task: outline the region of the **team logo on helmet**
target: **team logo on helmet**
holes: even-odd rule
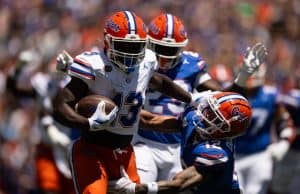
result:
[[[149,32],[150,30],[153,34],[158,35],[160,30],[159,29],[155,24],[153,21],[149,26]]]
[[[110,19],[110,21],[109,19],[106,23],[106,27],[111,29],[115,32],[119,32],[120,30],[120,26]]]
[[[179,30],[180,35],[183,37],[187,37],[187,33],[184,27],[182,25]]]
[[[232,112],[231,115],[234,116],[240,116],[241,115],[239,107],[236,106],[232,108]]]

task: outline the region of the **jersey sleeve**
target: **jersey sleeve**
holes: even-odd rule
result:
[[[195,53],[191,54],[195,56],[195,61],[196,59],[195,64],[196,62],[197,71],[199,72],[195,80],[194,85],[196,87],[211,79],[211,77],[207,71],[207,66],[208,66],[206,62],[202,57],[202,56],[197,53]]]
[[[200,144],[194,149],[193,154],[195,158],[194,161],[194,165],[199,172],[202,173],[214,173],[220,171],[225,168],[229,160],[229,157],[227,153],[222,147],[208,143],[202,143],[204,144]]]
[[[90,80],[95,80],[95,76],[96,76],[94,69],[92,65],[92,60],[90,59],[83,53],[75,57],[72,64],[70,66],[68,72],[69,75],[74,76],[83,80],[83,81]]]

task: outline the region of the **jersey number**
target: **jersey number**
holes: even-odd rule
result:
[[[116,95],[114,99],[115,103],[119,106],[117,107],[122,107],[119,109],[128,109],[128,113],[121,113],[119,114],[117,119],[115,120],[117,121],[124,127],[132,127],[137,120],[137,117],[140,109],[143,103],[143,98],[140,92],[138,93],[132,92],[125,96],[125,97],[121,94]]]
[[[156,113],[158,114],[177,115],[181,114],[184,110],[183,102],[178,101],[173,99],[171,99],[168,97],[167,96],[165,100],[164,96],[160,92],[154,91],[155,92],[151,92],[147,93],[147,96],[148,100],[146,105],[150,107],[151,111]],[[175,83],[185,90],[188,91],[190,91],[190,86],[183,80],[174,80],[174,84]]]
[[[265,124],[268,116],[268,111],[266,109],[254,108],[252,111],[252,120],[250,125],[251,131],[248,133],[252,136],[256,135],[259,131]]]

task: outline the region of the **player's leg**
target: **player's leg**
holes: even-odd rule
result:
[[[37,149],[35,157],[36,175],[38,188],[41,193],[45,193],[49,192],[54,193],[61,193],[61,189],[60,178],[59,173],[56,167],[53,156],[51,147],[47,145],[43,144],[39,144],[38,146],[37,144]]]
[[[73,144],[71,152],[72,152],[70,159],[71,159],[71,169],[76,192],[78,193],[91,194],[106,194],[107,192],[108,181],[110,180],[119,179],[121,176],[120,170],[122,165],[132,182],[139,183],[140,181],[137,170],[134,152],[132,147],[129,143],[128,147],[115,149],[113,150],[109,148],[87,143],[85,140],[79,139]]]
[[[239,182],[239,184],[242,190],[245,190],[245,188],[247,184],[248,174],[249,168],[251,164],[251,161],[247,160],[247,156],[243,156],[237,155],[235,159],[235,169]]]
[[[248,174],[247,180],[244,180],[244,186],[243,190],[245,194],[264,194],[266,193],[270,183],[272,175],[272,171],[273,163],[271,156],[266,152],[264,152],[264,151],[259,153],[253,154],[244,158],[243,158],[245,163],[246,160],[248,165],[247,175]]]
[[[144,140],[144,138],[135,136],[135,137],[133,141],[133,145],[136,159],[136,163],[139,175],[142,183],[152,182],[157,181],[158,169],[154,161],[152,150]]]
[[[106,194],[107,192],[108,177],[105,164],[101,163],[98,154],[96,149],[85,142],[81,139],[76,140],[72,146],[70,157],[70,162],[73,181],[76,193],[81,194]]]
[[[158,169],[158,175],[157,179],[160,180],[169,180],[173,178],[178,172],[182,171],[182,168],[180,154],[180,144],[164,144],[156,143],[157,145],[151,149],[154,155],[154,160]]]

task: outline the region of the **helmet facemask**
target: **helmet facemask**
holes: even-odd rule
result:
[[[230,123],[232,121],[228,121],[219,110],[219,105],[217,101],[213,96],[214,95],[209,95],[209,96],[201,98],[198,106],[196,112],[202,119],[202,122],[205,124],[201,126],[197,125],[196,126],[196,130],[203,136],[211,138],[214,137],[211,135],[219,131],[222,133],[225,133],[230,132],[231,128]]]
[[[107,54],[109,59],[119,68],[123,71],[127,73],[130,73],[134,71],[139,65],[145,56],[146,41],[145,39],[141,39],[136,35],[127,34],[125,38],[118,38],[114,37],[109,34],[106,34],[105,37],[108,45],[106,49],[107,49]]]
[[[149,41],[148,42],[148,48],[152,50],[152,51],[156,53],[160,66],[161,70],[167,70],[173,68],[178,62],[178,60],[182,52],[188,41],[187,38],[184,42],[180,43],[176,43],[174,39],[170,38],[164,38],[161,40],[157,40],[153,38],[150,36],[148,36]]]

